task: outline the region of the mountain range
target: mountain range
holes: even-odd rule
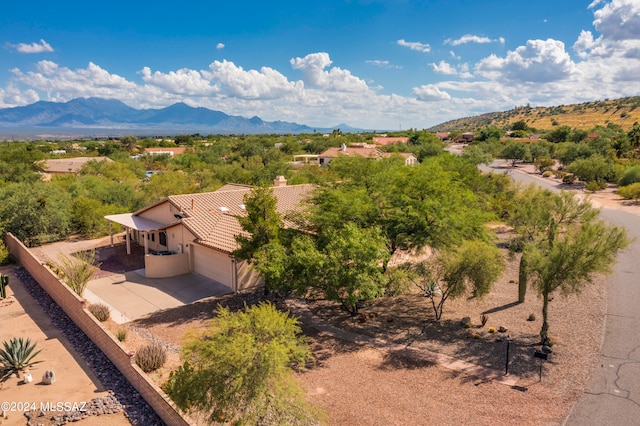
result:
[[[360,131],[343,123],[331,128],[313,128],[303,124],[281,121],[267,122],[256,116],[249,118],[228,115],[223,112],[200,107],[192,107],[184,103],[177,103],[161,109],[134,109],[117,99],[90,98],[78,98],[64,103],[40,101],[24,106],[0,109],[0,131],[24,133],[60,132],[75,133],[100,133],[108,135],[133,134],[160,134],[167,135],[180,133],[225,134],[257,134],[274,133],[278,134],[297,133],[330,132],[334,129],[339,129],[344,132]]]

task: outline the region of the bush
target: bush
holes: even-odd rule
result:
[[[620,187],[617,192],[619,195],[625,199],[634,200],[638,201],[640,198],[640,182],[636,182],[626,186]]]
[[[127,334],[127,330],[123,328],[122,328],[118,330],[116,334],[117,339],[121,342],[124,342],[126,339]]]
[[[527,321],[535,321],[536,318],[534,314],[532,312],[527,319]]]
[[[593,181],[589,182],[588,182],[586,186],[586,190],[591,192],[595,192],[603,189],[606,188],[606,183],[602,182]]]
[[[100,303],[96,304],[91,304],[88,308],[89,312],[97,319],[101,322],[108,320],[110,316],[110,309],[107,305]]]
[[[624,171],[622,176],[618,182],[618,186],[627,186],[640,181],[640,165],[636,165],[629,168]]]
[[[555,160],[552,159],[548,157],[539,157],[535,159],[534,163],[535,167],[539,172],[543,173],[551,169],[555,164]]]
[[[575,175],[571,174],[565,174],[562,178],[562,182],[565,184],[571,184],[575,183],[576,179],[577,179]]]
[[[548,178],[552,176],[553,176],[553,172],[549,170],[548,170],[544,172],[543,171],[542,175],[544,178]]]
[[[157,341],[151,344],[143,347],[135,354],[135,363],[146,373],[156,370],[162,367],[166,361],[166,351]]]
[[[496,331],[495,327],[490,327],[488,331],[493,334],[494,333],[496,333]]]

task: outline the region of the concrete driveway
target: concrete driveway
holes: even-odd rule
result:
[[[93,280],[88,283],[84,296],[90,303],[102,303],[111,307],[111,318],[117,323],[122,324],[161,310],[173,308],[194,302],[201,299],[228,294],[232,292],[230,288],[211,280],[196,274],[187,274],[169,278],[148,278],[144,276],[144,269],[115,274]]]

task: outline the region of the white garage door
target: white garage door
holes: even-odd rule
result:
[[[215,250],[193,244],[193,262],[194,272],[216,281],[233,289],[232,270],[232,263],[231,258],[227,255]]]

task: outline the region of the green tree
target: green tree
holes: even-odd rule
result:
[[[471,145],[466,147],[461,155],[463,158],[475,165],[483,164],[488,165],[493,161],[493,156],[479,145]]]
[[[0,197],[3,201],[0,207],[0,214],[4,230],[12,233],[27,246],[34,246],[46,242],[56,241],[66,236],[70,227],[71,219],[71,197],[60,188],[43,182],[38,181],[31,184],[25,183],[19,183],[8,185],[0,190]]]
[[[220,307],[208,330],[202,335],[192,336],[185,344],[182,351],[183,365],[173,372],[163,388],[179,407],[188,412],[203,412],[210,423],[241,425],[270,425],[274,424],[309,425],[317,423],[316,412],[303,399],[302,392],[291,376],[291,364],[302,368],[312,355],[304,339],[298,336],[301,332],[298,321],[279,311],[268,302],[246,308],[242,311],[233,313],[227,308]]]
[[[522,143],[518,142],[507,142],[501,152],[501,157],[511,161],[511,166],[514,167],[517,161],[523,161],[527,160],[530,156],[528,146]]]
[[[271,243],[278,243],[280,230],[283,226],[281,217],[277,210],[277,200],[273,194],[272,189],[267,187],[255,187],[244,196],[244,203],[246,212],[246,216],[239,216],[238,220],[246,234],[236,236],[236,239],[240,246],[235,255],[244,259],[252,260],[254,257],[254,253],[262,247]]]
[[[378,228],[360,228],[354,224],[348,222],[343,228],[326,231],[323,240],[328,242],[325,246],[318,250],[306,244],[307,253],[303,257],[311,263],[307,265],[297,265],[304,271],[303,276],[311,280],[305,284],[323,293],[327,299],[339,302],[353,315],[357,314],[359,300],[368,300],[381,296],[386,282],[381,265],[388,260],[385,240]]]
[[[574,174],[579,179],[588,183],[594,182],[603,185],[607,179],[612,173],[613,166],[611,162],[599,155],[594,155],[588,158],[575,160],[567,167],[567,171]]]
[[[480,298],[489,292],[493,283],[497,280],[504,268],[504,260],[498,248],[494,245],[477,240],[463,242],[457,249],[446,252],[442,252],[434,259],[413,265],[414,283],[430,298],[436,319],[441,320],[445,302],[450,299],[454,299],[469,293],[474,297]]]
[[[548,315],[549,296],[558,289],[564,294],[578,293],[585,284],[591,282],[596,273],[608,272],[619,251],[628,245],[629,241],[624,230],[606,224],[598,218],[598,210],[592,207],[588,200],[579,201],[570,193],[553,194],[543,190],[543,196],[548,200],[545,204],[546,212],[543,216],[544,226],[538,228],[543,233],[536,243],[527,245],[524,252],[528,259],[527,266],[528,275],[532,277],[532,283],[543,300],[543,323],[540,333],[543,340],[547,338],[549,330]]]

